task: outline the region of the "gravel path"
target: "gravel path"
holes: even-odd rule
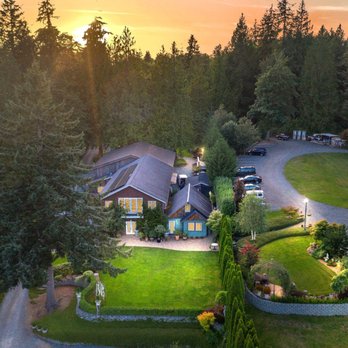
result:
[[[284,141],[273,140],[261,144],[268,150],[267,156],[263,157],[255,156],[239,156],[239,165],[256,165],[257,174],[262,176],[263,180],[263,188],[266,202],[269,203],[272,209],[278,209],[282,207],[291,205],[300,208],[303,212],[304,206],[303,200],[306,198],[296,191],[292,185],[287,181],[284,175],[284,168],[287,162],[292,158],[306,154],[317,153],[348,153],[348,151],[312,143],[299,141]],[[348,227],[348,209],[330,206],[325,204],[309,200],[308,207],[308,212],[310,216],[308,218],[308,223],[314,223],[321,219],[325,219],[330,222],[345,223]]]
[[[36,338],[32,335],[27,317],[28,294],[28,290],[24,289],[20,285],[9,291],[6,295],[0,309],[0,348],[27,348],[32,347],[43,348],[50,347],[50,345]]]
[[[140,241],[139,237],[127,235],[122,235],[121,240],[122,243],[126,243],[127,248],[132,246],[141,247],[158,248],[174,250],[183,251],[210,251],[210,246],[213,240],[213,236],[211,235],[205,238],[199,239],[192,239],[184,240],[180,239],[179,241],[173,240],[165,241],[158,243],[155,241]]]

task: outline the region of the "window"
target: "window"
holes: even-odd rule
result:
[[[97,191],[99,194],[103,191],[104,187],[105,186],[98,186]]]
[[[175,221],[169,221],[169,229],[171,233],[174,233],[175,229],[175,224],[176,226]]]
[[[195,225],[195,229],[197,232],[201,232],[202,230],[202,223],[196,223]]]
[[[141,198],[119,198],[118,202],[120,206],[121,206],[125,209],[127,213],[134,214],[141,214],[143,211],[143,199]]]
[[[156,208],[157,202],[155,201],[148,201],[148,208],[152,209]]]
[[[189,222],[188,225],[188,231],[193,232],[202,232],[202,223],[198,222],[194,223],[195,222]]]
[[[195,231],[195,223],[188,223],[188,231],[192,232]]]
[[[113,201],[111,200],[106,200],[104,203],[106,208],[110,207],[112,205]]]
[[[188,202],[185,206],[185,213],[189,213],[191,211],[191,207],[189,203]]]

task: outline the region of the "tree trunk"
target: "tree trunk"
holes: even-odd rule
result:
[[[47,272],[48,279],[47,284],[46,298],[46,302],[45,306],[48,313],[50,313],[59,306],[58,305],[58,304],[55,297],[54,277],[54,271],[52,266],[49,266]]]

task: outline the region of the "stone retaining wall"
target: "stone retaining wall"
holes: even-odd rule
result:
[[[174,322],[189,323],[196,322],[196,318],[185,316],[169,316],[161,315],[163,316],[157,315],[106,315],[102,314],[98,316],[95,314],[89,313],[84,311],[77,306],[76,307],[76,315],[84,320],[91,321],[103,320],[104,321],[142,321],[151,320],[159,322]]]
[[[258,309],[265,312],[274,314],[283,315],[290,315],[313,316],[348,316],[348,303],[334,304],[310,304],[290,303],[286,303],[274,302],[260,298],[253,293],[246,287],[246,298],[247,302],[251,304]]]

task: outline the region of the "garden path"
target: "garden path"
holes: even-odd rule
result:
[[[180,239],[179,241],[173,240],[166,241],[162,241],[160,244],[155,241],[140,241],[139,237],[127,235],[123,235],[121,238],[121,242],[126,244],[127,246],[132,247],[140,247],[159,248],[172,250],[183,251],[210,251],[210,246],[213,240],[213,236],[211,235],[205,238],[201,239],[192,239],[184,240]]]

